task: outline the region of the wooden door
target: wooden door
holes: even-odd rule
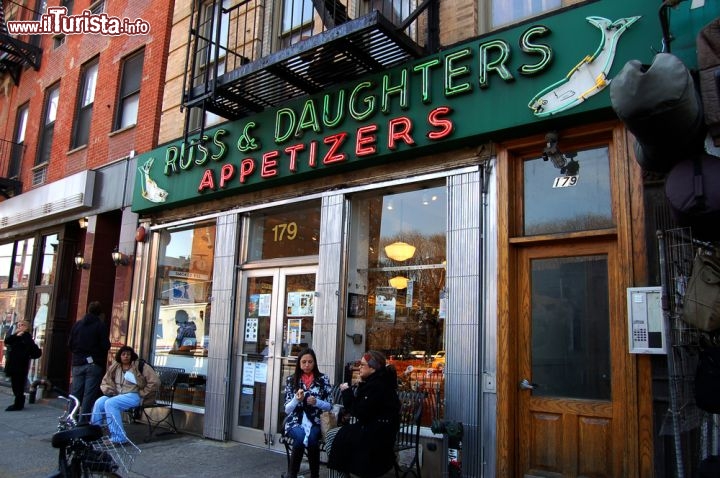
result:
[[[550,244],[521,247],[518,252],[519,319],[518,328],[518,463],[522,477],[623,477],[623,455],[628,434],[624,429],[624,363],[627,353],[617,332],[622,325],[622,301],[617,292],[617,255],[614,241],[597,239],[578,243]]]

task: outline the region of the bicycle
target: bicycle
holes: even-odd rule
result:
[[[58,418],[57,430],[52,436],[52,446],[58,449],[58,472],[50,478],[79,478],[110,477],[121,478],[117,471],[129,472],[136,455],[140,453],[140,449],[128,439],[126,443],[119,444],[111,441],[108,428],[108,424],[112,417],[105,416],[102,425],[86,424],[79,423],[78,412],[80,405],[79,401],[74,395],[61,393],[58,398],[66,402],[65,411]]]

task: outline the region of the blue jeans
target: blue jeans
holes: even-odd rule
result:
[[[304,450],[305,429],[301,426],[295,426],[290,428],[287,435],[293,439],[293,449],[299,448]],[[308,438],[308,447],[314,447],[319,446],[319,441],[321,433],[321,429],[319,425],[314,424],[311,428]]]
[[[102,425],[103,419],[107,419],[108,429],[109,427],[111,441],[119,443],[126,442],[128,439],[124,430],[122,418],[122,412],[129,409],[141,405],[141,398],[137,392],[131,392],[110,397],[108,396],[103,396],[97,399],[93,408],[91,424]]]
[[[72,377],[71,394],[77,397],[81,401],[80,422],[86,422],[93,408],[93,405],[96,399],[100,394],[100,384],[104,373],[102,367],[94,363],[72,366]]]

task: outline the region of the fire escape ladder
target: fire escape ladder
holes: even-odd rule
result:
[[[311,5],[320,21],[303,23],[280,33],[283,1],[242,0],[225,9],[222,0],[193,0],[189,26],[182,94],[182,107],[185,113],[184,138],[186,145],[190,135],[202,135],[206,127],[206,112],[229,120],[234,120],[255,115],[293,100],[319,93],[340,83],[355,80],[370,74],[382,72],[439,50],[439,0],[400,0],[384,0],[381,11],[373,10],[354,19],[348,17],[349,3],[358,0],[294,0],[308,2],[300,10]]]
[[[32,37],[28,35],[20,36],[11,36],[8,30],[5,18],[5,9],[2,1],[0,1],[0,75],[8,73],[17,86],[23,67],[30,66],[37,70],[39,69],[40,65],[42,51],[36,44],[40,37],[36,35]],[[18,6],[18,11],[22,14],[17,16],[18,18],[23,17],[32,18],[32,12],[24,7]]]

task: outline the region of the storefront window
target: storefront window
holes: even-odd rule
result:
[[[33,238],[27,238],[29,239],[21,240],[16,242],[15,261],[13,267],[13,280],[10,287],[28,287],[29,283],[29,278],[31,270],[33,247],[35,242]]]
[[[0,326],[0,336],[3,340],[0,343],[0,359],[4,368],[5,361],[4,338],[8,335],[15,333],[15,328],[18,321],[25,319],[25,313],[27,301],[27,290],[2,290],[0,293],[0,313],[2,322]]]
[[[446,296],[445,292],[446,236],[447,219],[446,208],[446,191],[444,183],[416,185],[413,190],[395,191],[353,198],[352,209],[349,271],[347,280],[346,333],[349,337],[346,341],[344,351],[347,375],[357,376],[357,361],[365,350],[372,349],[384,352],[395,367],[401,380],[401,388],[426,391],[429,398],[422,424],[429,426],[432,419],[441,417],[442,413],[437,404],[441,403],[444,390]]]
[[[57,265],[57,251],[59,243],[57,234],[54,234],[43,237],[43,254],[41,257],[41,271],[38,283],[38,285],[49,285],[54,283]]]
[[[265,213],[252,214],[250,222],[248,261],[304,256],[317,255],[319,250],[320,210],[320,202],[314,202],[297,207],[287,207]]]
[[[185,371],[179,376],[175,397],[176,403],[204,407],[208,348],[210,340],[209,332],[215,235],[215,224],[205,224],[184,229],[166,230],[159,233],[160,240],[154,325],[153,363],[158,366],[176,367]]]

